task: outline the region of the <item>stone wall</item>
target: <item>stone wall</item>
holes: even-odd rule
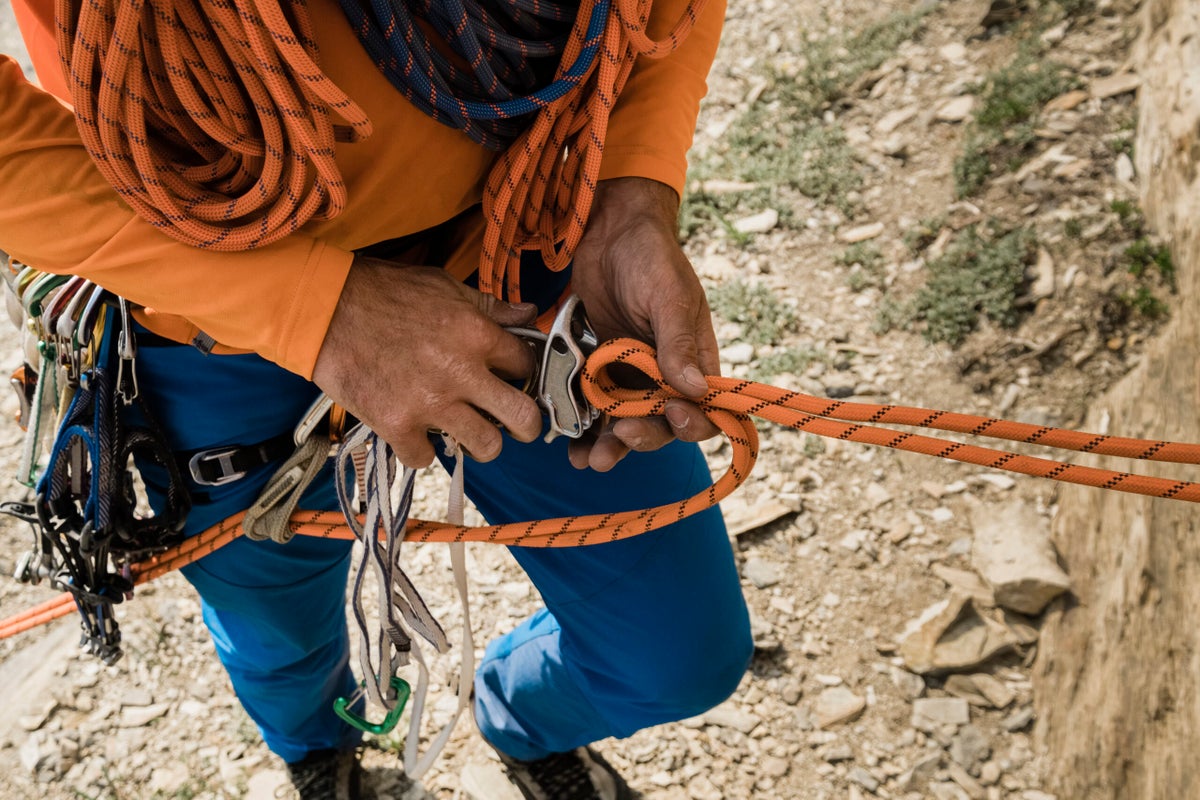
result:
[[[1058,797],[1073,800],[1170,800],[1200,797],[1200,509],[1193,505],[1069,487],[1062,494],[1061,511],[1055,523],[1055,542],[1072,578],[1075,598],[1056,607],[1045,626],[1036,674],[1039,743],[1045,748]],[[1136,157],[1144,209],[1152,228],[1172,242],[1180,289],[1170,325],[1149,349],[1142,364],[1094,406],[1088,429],[1101,429],[1107,419],[1112,433],[1200,442],[1200,275],[1200,3],[1195,0],[1147,0],[1140,11],[1142,28],[1133,63],[1142,80]],[[1174,468],[1141,470],[1200,479],[1198,469]]]

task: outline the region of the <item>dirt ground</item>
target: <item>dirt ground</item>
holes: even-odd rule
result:
[[[1138,362],[1140,346],[1170,310],[1169,271],[1153,258],[1157,243],[1139,226],[1127,149],[1132,147],[1135,93],[1118,85],[1136,25],[1122,2],[1022,3],[730,0],[726,28],[697,130],[685,223],[687,252],[712,293],[726,373],[753,376],[820,396],[925,406],[1053,425],[1077,424],[1089,400]],[[1052,798],[1052,766],[1034,747],[1030,665],[1037,654],[1035,617],[1009,618],[1022,642],[960,671],[994,677],[1001,699],[972,692],[948,674],[917,675],[897,647],[908,622],[950,594],[955,575],[971,572],[976,528],[1026,508],[1043,528],[1055,512],[1056,489],[1049,483],[764,426],[762,454],[749,482],[724,506],[755,625],[756,655],[735,696],[712,713],[600,745],[640,794],[664,800],[738,798]],[[127,656],[110,668],[76,651],[77,623],[64,620],[0,644],[0,680],[12,702],[0,726],[0,796],[18,798],[272,798],[285,776],[234,699],[200,620],[198,602],[184,580],[172,574],[119,608]],[[376,741],[364,757],[379,798],[504,798],[495,761],[468,721],[462,721],[442,758],[418,785],[404,778],[391,739]],[[952,290],[930,281],[939,263],[964,270],[983,261],[962,251],[997,252],[1011,231],[1021,231],[1010,308],[968,324],[960,342],[929,341]],[[510,629],[539,604],[536,592],[503,549],[470,546],[476,642]],[[434,610],[453,629],[459,622],[444,548],[411,547],[411,573]],[[1035,89],[1032,117],[998,122],[993,139],[982,118],[1012,64],[1024,71],[1009,92]],[[53,595],[50,589],[0,581],[0,613],[6,616]],[[421,476],[416,516],[441,519],[447,482],[433,472]],[[6,567],[29,540],[21,523],[0,526],[0,559]],[[963,192],[971,141],[992,169]],[[917,702],[941,698],[954,713],[931,721],[913,713]],[[983,272],[967,277],[968,309],[986,308]],[[14,461],[22,433],[0,426],[0,457]],[[729,447],[716,440],[705,445],[714,472],[728,464]],[[434,718],[443,718],[453,698],[443,690],[432,702]],[[756,166],[766,152],[788,153],[789,161]],[[802,120],[790,111],[798,102],[816,111]],[[18,497],[21,488],[9,479],[3,496]],[[5,363],[21,361],[14,343]]]

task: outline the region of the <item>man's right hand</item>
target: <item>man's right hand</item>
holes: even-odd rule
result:
[[[534,400],[505,381],[527,377],[534,369],[534,354],[520,339],[502,328],[530,325],[537,313],[531,304],[509,304],[465,286],[437,268],[408,266],[361,256],[354,261],[317,360],[312,379],[329,396],[368,425],[391,446],[402,463],[413,468],[428,466],[435,456],[427,435],[430,430],[445,431],[478,461],[495,459],[501,448],[501,431],[481,411],[500,422],[514,438],[529,443],[541,433],[542,416]]]

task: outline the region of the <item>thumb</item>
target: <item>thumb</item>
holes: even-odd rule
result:
[[[469,298],[476,306],[478,310],[494,322],[503,327],[525,326],[531,323],[537,318],[537,307],[531,303],[510,303],[499,299],[495,297],[464,286],[463,288],[470,294]]]
[[[695,326],[687,319],[681,316],[666,315],[656,328],[655,340],[659,365],[664,378],[673,388],[689,397],[701,398],[709,389],[699,364],[699,350]]]

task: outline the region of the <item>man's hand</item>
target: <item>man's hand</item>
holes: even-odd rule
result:
[[[701,398],[707,390],[704,374],[719,374],[718,348],[705,295],[692,267],[679,245],[677,235],[678,197],[670,187],[648,179],[625,178],[600,182],[587,230],[573,261],[573,284],[601,341],[626,335],[653,344],[663,376],[672,387],[688,397]],[[604,471],[612,468],[629,450],[655,450],[675,438],[698,442],[719,432],[696,405],[683,401],[670,401],[663,417],[618,420],[571,444],[570,456],[573,466]]]
[[[426,433],[438,429],[451,435],[478,461],[492,460],[501,450],[501,432],[481,411],[502,424],[517,440],[530,442],[541,432],[542,416],[534,400],[503,379],[527,377],[533,370],[534,356],[526,345],[502,327],[528,325],[537,313],[531,304],[510,305],[466,287],[437,268],[404,266],[387,261],[360,257],[354,261],[315,366],[313,380],[336,402],[349,410],[389,443],[402,463],[415,468],[430,465],[435,455]]]

